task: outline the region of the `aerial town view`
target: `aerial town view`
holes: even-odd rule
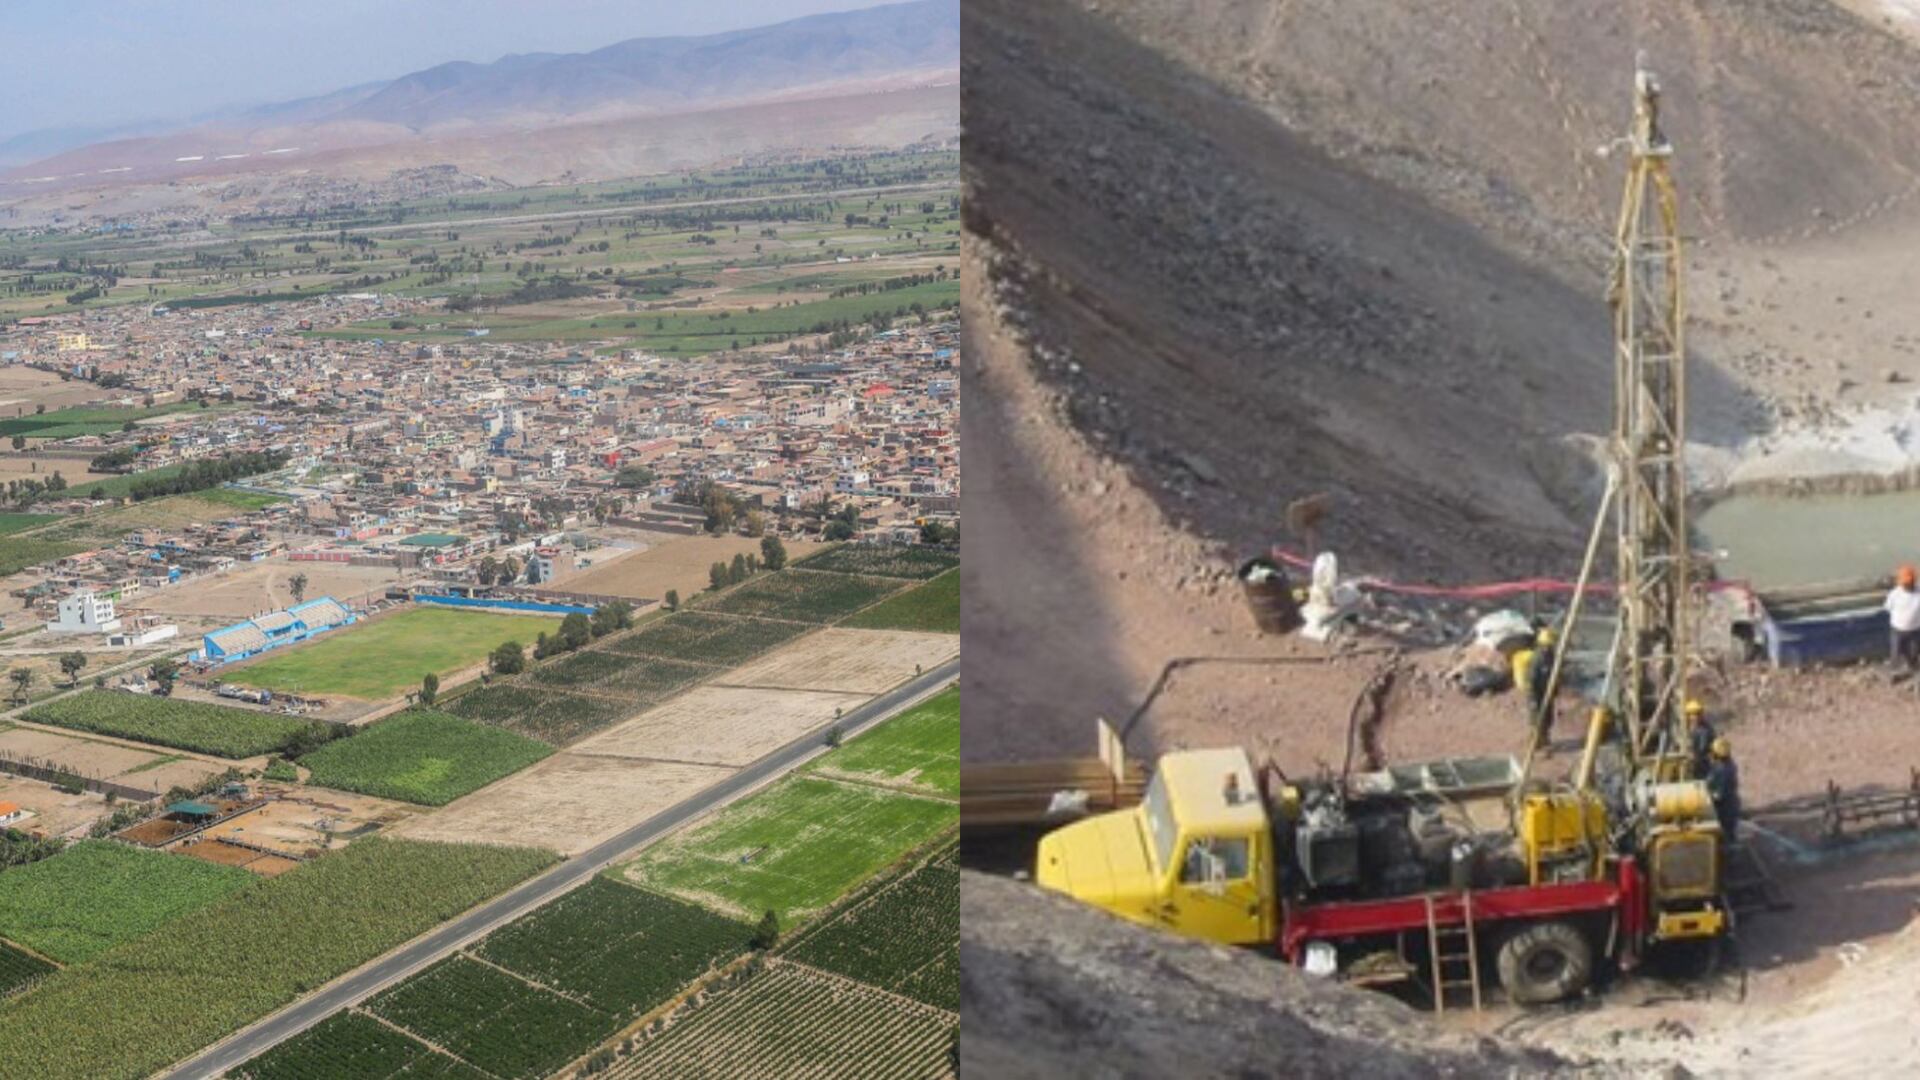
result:
[[[952,1077],[959,1069],[960,181],[958,0],[753,2],[696,10],[615,2],[376,5],[355,0],[300,18],[276,5],[107,5],[99,20],[51,3],[4,15],[47,61],[84,37],[137,60],[68,94],[55,85],[0,102],[0,757],[0,1078]],[[346,46],[392,14],[396,36],[365,55]],[[203,67],[223,52],[235,69],[154,79],[154,64]]]

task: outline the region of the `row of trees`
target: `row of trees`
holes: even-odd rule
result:
[[[565,616],[554,636],[541,632],[533,645],[533,658],[537,660],[577,650],[593,640],[633,626],[633,606],[625,601],[614,601],[598,606],[591,615],[576,612]],[[489,668],[494,675],[517,675],[525,670],[527,658],[525,645],[510,639],[496,647],[489,656]],[[422,701],[432,704],[432,696],[423,684]],[[437,678],[432,689],[437,691]]]
[[[745,581],[762,569],[777,571],[786,565],[787,554],[782,541],[776,536],[764,536],[761,541],[761,554],[737,553],[730,562],[716,561],[710,566],[709,575],[710,589],[717,590]],[[678,609],[678,595],[676,591],[669,596],[669,607]]]

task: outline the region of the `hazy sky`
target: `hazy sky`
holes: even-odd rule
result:
[[[452,60],[486,62],[510,53],[585,51],[633,37],[701,34],[762,25],[808,14],[873,6],[881,0],[310,0],[6,0],[0,7],[0,43],[4,43],[4,64],[0,66],[0,139],[40,128],[105,125],[181,117],[224,106],[286,100],[391,77]]]

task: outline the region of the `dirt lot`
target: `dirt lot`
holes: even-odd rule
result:
[[[395,826],[413,816],[416,808],[394,801],[337,791],[267,784],[262,792],[280,795],[260,809],[222,823],[200,835],[209,840],[227,837],[296,854],[318,849],[343,847],[362,830]],[[322,833],[322,822],[332,833],[330,843]]]
[[[0,802],[11,802],[33,811],[37,815],[19,823],[16,827],[52,836],[81,836],[95,820],[109,812],[103,796],[91,792],[73,795],[58,791],[45,782],[0,773]]]
[[[752,689],[705,685],[570,748],[573,754],[741,767],[806,732],[832,721],[836,708],[849,709],[863,702],[866,696],[796,690]]]
[[[112,780],[135,787],[164,792],[172,787],[192,785],[221,770],[221,766],[193,757],[170,752],[150,752],[110,742],[25,727],[16,727],[0,733],[0,751],[47,760],[70,768],[87,777]],[[180,758],[165,764],[155,765],[169,758]]]
[[[912,677],[919,667],[933,667],[960,654],[960,639],[952,635],[898,631],[827,629],[791,643],[762,658],[715,679],[717,685],[878,694]]]
[[[309,578],[305,595],[310,599],[329,595],[348,604],[383,592],[387,585],[400,579],[397,569],[385,567],[355,567],[330,563],[292,562],[280,557],[238,567],[217,578],[194,581],[140,598],[134,609],[173,617],[196,616],[234,621],[294,603],[285,583],[295,574],[303,573]]]
[[[419,839],[544,847],[569,855],[583,851],[628,826],[728,776],[733,770],[723,767],[664,763],[563,752],[493,785],[397,827],[395,834]]]
[[[746,537],[677,536],[665,534],[644,534],[652,546],[620,556],[555,581],[552,588],[659,600],[668,589],[677,589],[682,597],[690,597],[707,588],[709,567],[715,561],[730,561],[735,554],[760,553],[760,540]],[[797,560],[822,546],[814,542],[784,540],[790,561]]]
[[[22,454],[0,454],[0,485],[9,480],[32,478],[44,480],[58,471],[70,486],[84,489],[83,481],[109,478],[117,474],[93,471],[90,467],[91,456],[30,456]]]
[[[0,370],[0,417],[31,416],[34,412],[34,406],[44,404],[49,411],[102,399],[107,396],[93,384],[76,380],[64,381],[52,373],[22,366],[10,366]]]

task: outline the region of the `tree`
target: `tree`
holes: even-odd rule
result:
[[[636,464],[630,464],[619,469],[614,479],[615,486],[630,489],[644,489],[652,486],[656,478],[654,471],[647,466]]]
[[[519,642],[510,640],[500,644],[490,655],[489,662],[492,672],[503,675],[517,674],[524,670],[525,664],[524,648]]]
[[[13,699],[16,703],[23,703],[28,699],[30,687],[34,677],[33,670],[26,668],[12,668],[9,673],[9,677],[14,684]]]
[[[162,659],[154,662],[148,669],[148,678],[156,684],[160,696],[170,696],[178,673],[178,663],[170,659]]]
[[[566,650],[571,651],[579,648],[589,642],[592,636],[591,625],[586,615],[575,611],[563,619],[559,629],[559,637]]]
[[[295,605],[303,602],[309,578],[303,573],[297,573],[287,580],[287,587],[294,600]]]
[[[87,665],[88,659],[84,653],[78,651],[74,651],[62,655],[59,660],[60,669],[67,676],[70,686],[77,687],[79,683],[79,674]]]
[[[437,674],[430,672],[423,676],[420,693],[420,700],[423,705],[432,706],[436,700],[439,687],[439,680]]]
[[[678,611],[680,607],[680,598],[676,589],[670,589],[665,592],[664,601],[665,605],[669,611]]]
[[[537,635],[533,650],[533,658],[537,660],[544,659],[552,654],[554,650],[553,640],[544,630]]]
[[[521,567],[517,559],[512,556],[506,556],[500,562],[499,573],[496,581],[500,584],[510,584],[517,581]]]
[[[725,563],[716,561],[709,567],[710,589],[717,590],[724,588],[729,584],[727,567]]]
[[[953,538],[953,534],[949,527],[938,521],[929,520],[922,523],[920,530],[920,537],[922,542],[930,544],[946,544]]]
[[[736,553],[731,562],[729,569],[729,580],[734,583],[744,582],[749,575],[743,553]]]
[[[783,543],[778,536],[770,535],[762,538],[760,546],[763,561],[767,569],[771,571],[779,571],[785,566],[787,559],[787,553]]]
[[[590,619],[593,636],[598,637],[632,626],[632,605],[624,601],[613,601],[596,607]]]
[[[772,910],[767,910],[758,924],[750,940],[753,948],[762,951],[770,950],[778,941],[780,930],[777,913]]]
[[[750,537],[761,537],[765,535],[766,522],[764,513],[756,509],[749,509],[745,515],[745,532]]]
[[[27,444],[26,437],[19,435],[14,435],[11,440],[12,449],[17,451],[25,449]]]
[[[845,521],[839,518],[835,518],[829,521],[823,533],[824,539],[831,542],[850,540],[854,534],[853,527]]]
[[[477,577],[480,584],[484,586],[489,586],[493,584],[499,572],[499,561],[489,554],[481,560],[477,568]]]

